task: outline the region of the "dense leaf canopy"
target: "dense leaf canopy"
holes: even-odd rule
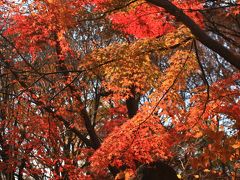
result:
[[[240,178],[240,142],[239,138],[240,116],[240,0],[234,0],[109,0],[1,0],[0,6],[0,179],[111,179],[124,179],[128,180],[136,178],[141,167],[160,162],[171,166],[181,179],[200,178],[204,179],[231,178]]]

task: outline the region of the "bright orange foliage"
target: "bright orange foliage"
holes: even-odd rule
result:
[[[156,1],[130,0],[30,0],[5,0],[0,2],[0,132],[0,177],[7,179],[25,179],[29,177],[37,179],[111,179],[123,177],[128,180],[136,176],[136,169],[143,164],[162,161],[172,166],[181,178],[239,178],[239,157],[240,143],[239,139],[240,119],[240,73],[237,65],[228,59],[224,60],[218,50],[206,45],[209,41],[208,37],[225,51],[237,59],[240,49],[239,1],[229,2],[225,1],[179,0],[164,1],[170,2],[169,9],[148,3]],[[170,10],[177,7],[179,17]]]

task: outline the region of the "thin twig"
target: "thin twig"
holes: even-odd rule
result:
[[[200,60],[200,59],[197,46],[196,40],[194,40],[193,43],[194,43],[194,47],[197,60],[202,73],[202,78],[207,87],[207,95],[206,100],[204,104],[204,108],[201,115],[200,114],[200,119],[201,119],[206,110],[207,105],[210,97],[210,86],[208,82],[206,74],[204,70],[204,68]]]

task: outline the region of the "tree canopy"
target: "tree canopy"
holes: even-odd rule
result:
[[[240,116],[240,0],[234,0],[30,0],[1,0],[0,6],[0,179],[98,179],[146,179],[146,173],[152,174],[170,179],[177,174],[178,179],[206,179],[229,178],[236,179],[240,177],[240,142],[239,138]],[[174,175],[169,177],[167,170]]]

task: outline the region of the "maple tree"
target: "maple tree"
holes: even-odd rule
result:
[[[240,70],[240,4],[239,0],[232,1],[222,0],[214,1],[188,0],[121,0],[31,0],[1,0],[0,5],[0,68],[0,179],[130,179],[142,177],[143,167],[155,167],[156,161],[164,164],[156,165],[160,170],[170,166],[174,169],[179,178],[206,178],[230,177],[237,180],[240,173],[239,151],[240,147],[239,135],[240,123],[239,88]]]

